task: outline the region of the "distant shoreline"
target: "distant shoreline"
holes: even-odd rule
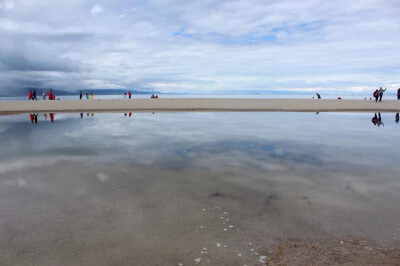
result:
[[[255,112],[260,111],[283,112],[400,112],[400,101],[392,100],[384,100],[380,103],[373,100],[364,100],[302,99],[281,99],[215,98],[164,98],[162,99],[120,99],[68,100],[45,101],[41,100],[37,101],[0,101],[0,115],[35,112],[39,113],[48,112],[120,112],[128,111],[139,112],[204,112],[208,111],[217,112]]]

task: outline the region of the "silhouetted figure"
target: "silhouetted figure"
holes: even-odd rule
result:
[[[81,90],[80,92],[80,96],[79,94],[80,100],[82,100],[82,95],[83,97],[82,92]]]
[[[400,100],[400,87],[397,91],[397,100]]]
[[[378,101],[379,97],[379,91],[380,90],[376,89],[373,94],[373,96],[375,97],[376,103]]]
[[[86,93],[86,99],[89,100],[89,95],[90,94]]]
[[[36,124],[38,124],[38,114],[34,114],[35,125]]]
[[[395,118],[395,122],[398,123],[399,123],[399,113],[396,113]]]
[[[51,123],[54,123],[54,114],[52,113],[50,113],[50,117]]]
[[[383,100],[382,99],[383,94],[386,90],[386,88],[384,89],[381,88],[383,87],[380,87],[379,92],[379,101]]]
[[[125,118],[127,115],[127,113],[124,113]]]
[[[31,100],[32,98],[32,90],[29,90],[28,95],[28,100]]]
[[[80,117],[82,120],[83,116],[83,113],[80,113]]]
[[[36,90],[34,88],[32,95],[32,100],[37,100]]]
[[[320,98],[321,100],[321,97],[319,93],[316,93],[316,94],[319,100]]]
[[[129,99],[131,99],[131,92],[129,90],[128,93]]]

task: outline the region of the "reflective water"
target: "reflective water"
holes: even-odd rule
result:
[[[259,113],[193,113],[61,114],[26,114],[0,117],[0,257],[5,263],[14,264],[65,265],[77,264],[94,265],[109,264],[145,265],[169,265],[207,263],[214,265],[257,265],[259,260],[278,239],[293,238],[305,239],[338,238],[352,236],[369,238],[382,242],[393,241],[400,236],[400,176],[400,150],[398,114],[318,113]]]

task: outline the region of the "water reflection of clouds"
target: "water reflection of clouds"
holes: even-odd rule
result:
[[[267,164],[290,161],[296,163],[315,165],[345,164],[350,165],[369,165],[373,162],[383,165],[394,165],[399,155],[399,148],[396,123],[386,123],[384,128],[377,129],[370,125],[371,114],[347,114],[321,113],[317,115],[310,113],[162,113],[154,115],[147,113],[136,113],[131,119],[120,114],[98,114],[80,119],[80,114],[56,114],[57,119],[54,124],[42,122],[34,126],[26,122],[26,114],[0,118],[2,126],[1,136],[2,158],[17,158],[21,156],[76,156],[89,161],[130,161],[134,163],[149,164],[153,163],[181,165],[182,167],[189,164],[193,167],[199,161],[219,162],[239,164]],[[393,114],[382,114],[384,119]]]

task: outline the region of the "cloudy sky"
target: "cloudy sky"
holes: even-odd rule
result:
[[[212,0],[193,1],[179,0],[119,0],[89,1],[77,0],[60,1],[48,0],[0,0],[0,94],[25,87],[49,87],[74,91],[81,88],[100,89],[112,88],[153,89],[165,92],[190,92],[195,93],[261,91],[323,91],[368,92],[377,86],[385,86],[392,90],[400,88],[400,1],[396,0],[248,0],[234,1]]]

